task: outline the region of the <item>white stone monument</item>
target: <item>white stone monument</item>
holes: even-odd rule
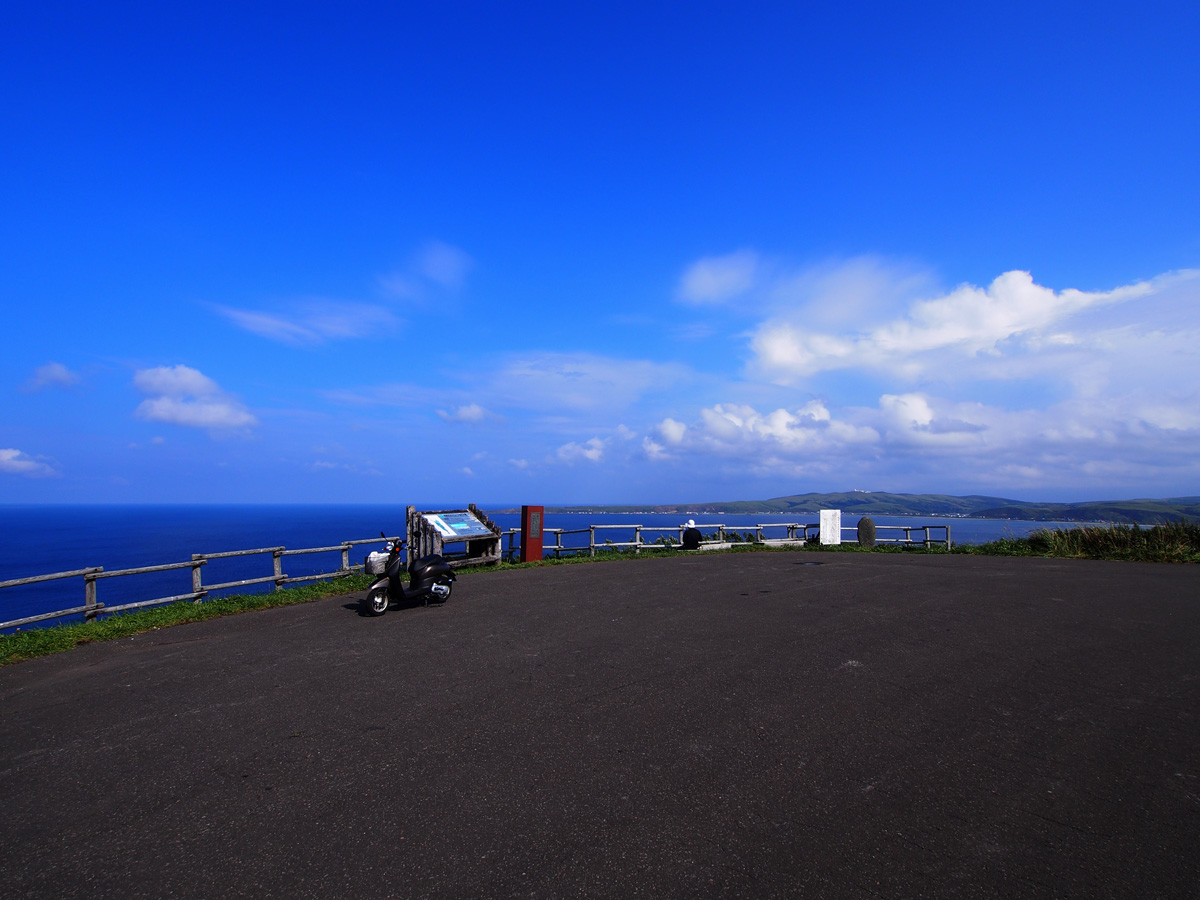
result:
[[[841,510],[820,510],[820,545],[841,545]]]

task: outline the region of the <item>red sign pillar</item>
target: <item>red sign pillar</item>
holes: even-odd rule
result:
[[[525,506],[521,507],[521,533],[520,556],[521,562],[537,562],[542,560],[543,554],[543,536],[544,506]]]

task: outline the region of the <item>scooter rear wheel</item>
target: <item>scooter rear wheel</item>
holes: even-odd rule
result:
[[[375,616],[383,615],[386,611],[388,606],[387,586],[383,585],[370,590],[364,599],[363,606],[368,615]]]

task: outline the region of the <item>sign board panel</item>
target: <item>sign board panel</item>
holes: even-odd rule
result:
[[[841,541],[841,510],[820,510],[820,544],[825,545],[839,545]]]
[[[423,518],[441,535],[444,540],[465,540],[484,537],[495,537],[494,533],[471,512],[435,513],[421,514]]]

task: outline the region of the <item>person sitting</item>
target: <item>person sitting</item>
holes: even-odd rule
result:
[[[694,520],[689,519],[682,535],[682,549],[687,550],[699,550],[702,538],[702,534],[695,526]]]

